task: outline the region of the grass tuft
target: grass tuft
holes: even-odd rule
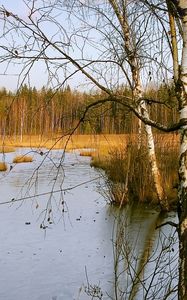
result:
[[[8,168],[6,163],[4,162],[0,162],[0,172],[6,171]]]
[[[25,163],[32,162],[33,161],[33,157],[31,156],[21,155],[16,156],[13,160],[13,163]]]

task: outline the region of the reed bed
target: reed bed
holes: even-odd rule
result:
[[[141,148],[138,151],[137,142],[128,140],[129,144],[125,143],[125,146],[120,146],[109,149],[108,153],[102,156],[99,152],[92,155],[91,165],[95,167],[104,169],[106,174],[106,184],[108,188],[108,195],[105,190],[105,195],[110,202],[120,205],[125,204],[131,200],[133,200],[158,204],[156,194],[154,190],[154,185],[150,170],[147,150],[145,146],[145,139],[143,139]],[[165,193],[169,201],[171,209],[176,205],[177,197],[177,190],[178,176],[177,176],[179,145],[179,139],[177,135],[155,135],[156,154]]]
[[[116,135],[112,134],[107,134],[105,135],[90,135],[56,136],[40,136],[38,135],[34,136],[24,135],[21,140],[19,136],[9,137],[8,136],[3,139],[3,145],[11,147],[34,147],[39,148],[44,147],[50,149],[64,149],[68,150],[83,149],[91,149],[117,146],[122,143],[126,143],[129,139],[131,135],[125,134],[120,134]],[[134,140],[136,137],[134,134]],[[132,135],[131,138],[132,140]]]

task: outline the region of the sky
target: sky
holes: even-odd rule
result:
[[[15,91],[19,86],[22,82],[22,76],[20,80],[19,75],[22,69],[20,65],[16,64],[11,64],[7,65],[7,63],[1,63],[0,74],[0,88],[4,87],[8,90]],[[25,83],[34,87],[34,86],[38,89],[45,85],[49,85],[53,82],[50,80],[48,80],[48,74],[46,71],[46,65],[40,62],[36,62],[32,68],[29,72],[29,76],[25,82]],[[9,0],[1,0],[0,5],[5,7],[9,11],[11,11],[24,19],[27,19],[28,13],[28,9],[24,3],[24,0],[15,0],[17,1]],[[69,79],[67,83],[73,88],[78,89],[85,89],[85,85],[86,83],[85,79],[80,73],[75,75],[73,79]],[[46,24],[44,29],[48,34],[52,36],[53,32],[53,28],[52,24]],[[60,77],[60,81],[64,81],[64,75],[62,71],[59,71],[58,73]],[[54,80],[53,87],[57,86],[57,81]],[[2,24],[0,22],[1,30],[1,36],[3,31]],[[53,57],[56,54],[51,53]],[[19,43],[22,43],[21,38]],[[1,50],[0,57],[2,54],[2,50]],[[22,75],[27,71],[25,70]],[[25,0],[27,1],[31,3],[31,1]],[[15,41],[18,42],[18,40]]]
[[[0,88],[4,87],[11,90],[15,90],[17,86],[17,77],[18,71],[16,67],[12,66],[9,69],[7,73],[9,74],[7,75],[3,75],[3,72],[4,74],[6,68],[6,64],[2,64],[1,62],[0,75]],[[14,11],[18,14],[20,14],[23,10],[24,12],[23,2],[20,0],[13,1],[9,0],[1,0],[0,5],[0,6],[4,6],[7,10]],[[2,26],[2,22],[0,25],[0,34],[2,35],[3,30]],[[2,50],[0,50],[1,51],[0,55],[2,54]]]
[[[93,11],[89,14],[89,22],[92,27],[94,21],[96,29],[87,31],[85,29],[85,24],[81,23],[81,20],[77,21],[79,17],[79,11],[76,20],[71,13],[71,20],[74,25],[72,29],[66,13],[59,6],[58,10],[54,11],[51,20],[40,25],[49,39],[56,43],[60,49],[78,59],[82,60],[82,49],[89,60],[101,59],[101,63],[93,66],[94,74],[98,79],[101,84],[108,88],[117,88],[122,83],[127,83],[125,75],[129,70],[125,58],[123,44],[121,40],[120,30],[115,25],[115,17],[112,21],[115,27],[114,36],[111,28],[107,32],[108,24],[107,22],[108,14],[104,24],[101,15],[97,20],[97,13],[92,15]],[[151,27],[146,27],[146,30],[140,30],[140,37],[142,32],[146,33],[145,37],[141,37],[143,46],[138,52],[146,59],[142,58],[142,82],[144,86],[148,85],[150,82],[148,74],[151,73],[151,77],[155,79],[150,84],[162,82],[163,78],[167,78],[169,73],[167,69],[172,66],[171,56],[168,51],[163,48],[169,47],[165,43],[165,36],[160,37],[160,32],[157,22],[154,28],[155,36],[153,36],[145,42],[144,40],[149,34]],[[39,89],[46,85],[53,88],[57,87],[57,81],[54,75],[54,68],[52,64],[48,65],[48,71],[47,73],[45,61],[36,61],[30,70],[25,83]],[[22,79],[27,72],[29,65],[21,74],[22,60],[15,60],[19,63],[9,64],[0,62],[0,88],[4,87],[9,90],[15,91],[22,82]],[[27,55],[31,55],[34,43],[36,52],[37,48],[36,44],[39,38],[34,41],[30,35],[23,41],[21,36],[14,32],[9,32],[9,40],[5,35],[3,38],[4,26],[1,19],[0,24],[0,46],[4,43],[8,45],[14,53],[18,50],[20,55],[20,45],[23,50],[25,46]],[[28,20],[29,10],[25,3],[32,4],[33,1],[36,5],[39,3],[47,3],[51,0],[0,0],[0,7],[4,6],[9,11],[11,11],[19,16],[24,20]],[[54,50],[46,50],[49,56],[55,58],[59,57],[58,62],[58,82],[62,83],[74,69],[70,63],[66,70],[60,53]],[[75,73],[73,77],[68,79],[67,84],[76,89],[89,91],[91,88],[90,82],[80,71]],[[123,60],[123,66],[126,72],[120,71],[118,67],[115,68],[113,63],[108,61],[111,59],[115,60],[116,52],[118,61]],[[98,43],[99,32],[106,35],[104,42]],[[59,21],[59,23],[63,28],[59,34],[55,21]],[[157,34],[159,43],[153,44],[152,39],[157,40]],[[139,21],[141,21],[141,11],[136,11],[139,16]],[[70,46],[69,48],[65,46],[64,41],[69,42]],[[157,63],[151,58],[156,54]],[[0,60],[3,53],[0,47]],[[91,73],[90,66],[86,69]],[[68,34],[70,39],[66,39],[66,34]],[[142,49],[147,52],[141,54]],[[10,16],[4,19],[11,20]],[[38,10],[35,15],[39,17]],[[88,41],[83,43],[84,38]],[[139,28],[135,33],[139,33]],[[98,42],[94,45],[94,40]],[[163,63],[167,65],[165,69]],[[74,41],[74,47],[71,46]],[[105,57],[108,62],[104,61]],[[107,43],[108,39],[111,42]],[[49,61],[54,63],[54,60]],[[49,73],[52,76],[48,77]],[[82,31],[79,30],[80,26]]]

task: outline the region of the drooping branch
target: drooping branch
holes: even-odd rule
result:
[[[173,132],[179,130],[182,126],[187,125],[187,120],[182,120],[184,121],[173,124],[169,125],[171,126],[166,126],[160,123],[149,118],[147,118],[139,111],[138,107],[133,104],[132,103],[132,99],[129,97],[118,98],[116,95],[116,97],[112,96],[104,99],[101,99],[90,104],[86,106],[86,107],[76,127],[76,130],[82,122],[84,122],[86,116],[89,111],[93,108],[104,104],[108,102],[114,102],[119,104],[127,108],[135,114],[144,124],[149,125],[161,131],[166,132]]]

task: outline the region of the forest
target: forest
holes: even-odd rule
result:
[[[12,136],[20,136],[20,141],[24,135],[36,135],[51,136],[55,137],[59,133],[63,135],[69,133],[78,123],[87,105],[93,103],[98,99],[103,99],[107,95],[103,92],[96,91],[92,92],[83,92],[72,89],[68,86],[66,88],[55,91],[44,87],[40,90],[30,87],[25,84],[19,91],[15,93],[2,88],[0,91],[0,129],[1,135]],[[89,111],[84,120],[76,130],[76,134],[113,134],[138,133],[138,124],[137,119],[129,109],[118,103],[113,102],[97,105],[97,107]],[[170,124],[177,123],[177,102],[172,85],[162,84],[157,88],[152,84],[145,93],[147,100],[150,114],[160,122]],[[119,88],[125,96],[129,96],[132,92],[126,87]],[[154,100],[159,103],[151,103],[154,95]],[[159,104],[161,98],[164,105]]]

